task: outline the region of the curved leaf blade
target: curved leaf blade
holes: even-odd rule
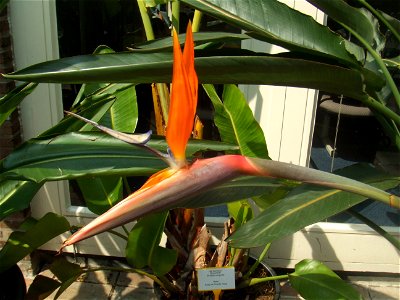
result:
[[[285,182],[277,179],[262,178],[256,177],[240,177],[203,192],[198,195],[183,200],[179,207],[194,208],[198,208],[217,205],[244,199],[251,197],[263,195],[269,193],[282,186],[286,186]]]
[[[136,92],[135,88],[133,84],[128,85],[122,84],[112,84],[109,86],[114,86],[111,90],[107,91],[107,93],[114,96],[116,100],[108,112],[104,115],[102,119],[99,123],[104,126],[111,128],[118,131],[127,132],[134,132],[138,121],[138,110]]]
[[[79,265],[72,263],[68,262],[65,258],[61,257],[54,261],[50,267],[50,269],[53,273],[61,282],[60,287],[55,295],[54,299],[58,299],[61,294],[82,274],[85,272]]]
[[[306,299],[314,300],[325,299],[346,299],[350,300],[354,299],[363,299],[361,295],[350,284],[345,282],[336,274],[321,262],[309,259],[305,259],[296,264],[294,273],[289,274],[289,279],[291,284],[300,294],[300,295]]]
[[[6,180],[0,182],[0,220],[1,220],[15,212],[28,208],[31,201],[34,195],[35,195],[42,185],[40,184],[28,181],[20,181]]]
[[[89,210],[94,213],[99,215],[105,212],[114,205],[122,199],[122,193],[123,189],[122,178],[118,177],[102,177],[80,178],[77,182],[81,191],[83,195],[84,200]]]
[[[222,102],[218,95],[212,85],[203,85],[203,86],[211,100],[215,110],[214,121],[219,130],[222,141],[229,143],[237,144],[240,148],[240,153],[245,156],[251,157],[268,158],[268,152],[264,134],[260,126],[254,117],[248,105],[242,92],[234,85],[224,85],[223,100]]]
[[[30,180],[38,183],[50,180],[71,179],[87,176],[130,175],[147,176],[166,167],[165,163],[159,158],[143,149],[127,144],[102,133],[94,132],[74,132],[52,138],[32,139],[24,144],[0,162],[0,180],[11,179]],[[188,143],[187,152],[188,157],[199,151],[211,150],[220,151],[237,149],[237,146],[219,142],[200,140],[193,140]],[[155,137],[147,144],[152,148],[166,152],[167,146],[164,139]]]
[[[68,221],[63,217],[52,213],[48,213],[40,219],[32,226],[25,231],[14,231],[10,236],[6,243],[0,252],[0,271],[4,271],[22,259],[34,250],[36,249],[53,238],[66,231],[70,228]]]
[[[380,32],[378,26],[379,26],[378,21],[370,12],[365,9],[358,9],[341,0],[306,0],[324,12],[334,20],[345,24],[354,30],[369,44],[377,51],[380,51],[384,48],[385,40]]]
[[[125,251],[127,260],[129,264],[136,268],[143,268],[149,266],[157,275],[163,275],[170,271],[176,263],[177,257],[177,252],[171,249],[164,248],[159,246],[164,228],[165,223],[168,216],[168,212],[161,212],[163,213],[152,214],[142,218],[135,225],[129,234],[128,241]]]
[[[4,96],[0,98],[0,127],[4,123],[11,114],[18,106],[24,98],[28,95],[35,89],[38,84],[36,83],[31,83],[27,82],[17,87],[8,93]]]
[[[258,0],[183,0],[184,3],[192,7],[223,21],[240,28],[248,31],[256,38],[262,40],[281,46],[290,50],[315,54],[322,56],[326,56],[345,63],[348,65],[357,65],[357,61],[354,56],[349,53],[344,46],[345,42],[343,38],[335,34],[326,27],[321,25],[310,17],[297,11],[278,1],[272,0],[268,1]]]
[[[53,291],[60,287],[61,283],[57,280],[45,276],[38,274],[40,275],[36,275],[33,281],[29,287],[27,294],[25,299],[45,299],[52,294]]]
[[[238,230],[228,239],[231,243],[231,246],[237,248],[246,248],[264,245],[275,240],[293,233],[307,226],[322,220],[347,209],[367,199],[367,197],[338,190],[330,189],[303,184],[289,192],[288,196],[272,205],[266,210]],[[367,183],[372,186],[382,189],[388,189],[397,186],[400,182],[399,177],[390,176],[379,172],[373,168],[367,165],[355,165],[350,167],[343,169],[340,175],[352,178]]]
[[[228,32],[194,32],[193,36],[196,46],[201,45],[207,43],[217,43],[226,42],[239,41],[251,38],[245,34],[239,34]],[[139,44],[135,44],[136,48],[132,49],[133,52],[138,51],[149,51],[172,50],[172,41],[171,37],[165,38],[147,41]],[[178,36],[183,45],[183,43],[186,39],[186,34],[179,34]]]
[[[338,66],[308,60],[275,56],[262,56],[246,51],[240,56],[222,56],[218,55],[201,57],[203,52],[196,52],[195,64],[200,83],[223,84],[227,83],[238,84],[263,84],[312,88],[334,93],[340,93],[355,99],[361,99],[365,98],[364,84],[373,89],[377,90],[381,89],[384,83],[381,77],[369,71],[363,69],[363,75],[358,71]],[[171,82],[172,58],[171,53],[118,53],[114,54],[92,55],[79,56],[41,63],[4,76],[15,80],[39,82],[68,83],[103,82],[129,82],[138,83]]]

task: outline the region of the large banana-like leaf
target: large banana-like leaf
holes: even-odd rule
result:
[[[292,190],[288,196],[272,205],[266,210],[235,232],[229,239],[233,247],[242,248],[246,248],[264,245],[284,236],[291,234],[307,226],[327,218],[345,210],[367,199],[368,197],[357,194],[348,193],[343,191],[311,186],[304,184]],[[382,174],[375,169],[367,165],[355,165],[342,170],[339,174],[364,182],[384,190],[397,186],[400,182],[400,178],[392,177]]]
[[[290,50],[311,53],[315,55],[326,56],[346,64],[347,65],[357,65],[357,61],[355,57],[346,50],[346,42],[343,38],[329,30],[328,28],[319,24],[310,17],[297,11],[278,1],[274,0],[265,1],[261,0],[181,0],[186,4],[216,18],[247,31],[250,34],[258,39],[263,40],[281,46]],[[352,52],[356,53],[358,59],[362,60],[362,51],[352,44]]]
[[[91,175],[101,176],[112,175],[149,175],[167,166],[162,160],[143,149],[122,142],[102,133],[94,132],[83,132],[79,133],[70,133],[52,138],[38,139],[32,139],[26,143],[0,162],[0,180],[11,179],[30,180],[36,182],[41,182],[50,180],[71,179]],[[200,140],[194,140],[189,142],[187,149],[188,158],[198,151],[210,150],[221,151],[237,149],[237,146],[219,142]],[[166,152],[167,148],[165,140],[155,137],[147,143],[152,148]]]
[[[223,83],[263,84],[312,88],[334,93],[340,93],[355,99],[365,99],[364,83],[367,87],[377,90],[381,89],[384,83],[381,77],[370,71],[363,69],[362,74],[358,71],[338,66],[309,60],[275,56],[257,55],[248,51],[239,51],[236,55],[226,56],[226,52],[222,51],[220,56],[218,51],[211,56],[211,52],[197,51],[195,61],[197,74],[201,83]],[[37,64],[4,76],[8,78],[22,81],[43,82],[68,83],[103,82],[127,82],[138,83],[171,82],[172,54],[164,52],[160,53],[115,53],[99,55],[88,55],[71,57]]]

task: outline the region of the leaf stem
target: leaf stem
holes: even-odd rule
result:
[[[128,180],[126,176],[124,176],[123,179],[124,186],[126,190],[127,193],[130,194],[132,193],[132,191],[129,185],[129,184]]]
[[[400,134],[399,130],[392,120],[390,120],[388,121],[385,117],[380,114],[376,114],[375,116],[376,118],[380,123],[385,132],[389,137],[400,152]],[[389,122],[392,121],[391,123]]]
[[[179,28],[180,10],[180,5],[179,1],[172,1],[171,5],[172,7],[172,24],[173,26],[176,30],[179,35]]]
[[[150,18],[148,14],[145,2],[145,0],[137,0],[138,5],[141,16],[145,31],[147,41],[148,40],[154,40],[154,34]]]
[[[198,32],[200,28],[201,22],[201,21],[203,14],[202,12],[196,9],[194,13],[192,28],[193,33],[194,32]]]
[[[390,109],[375,99],[369,96],[361,100],[365,105],[380,113],[386,117],[392,120],[398,125],[400,125],[400,116]]]
[[[371,220],[354,210],[354,209],[351,208],[345,211],[347,213],[363,222],[387,240],[395,247],[399,250],[400,250],[400,240],[390,234],[381,227]]]
[[[124,235],[116,231],[112,230],[108,230],[108,232],[109,232],[114,235],[115,235],[125,240],[126,241],[129,239]],[[122,227],[125,229],[125,228],[123,225]]]
[[[129,231],[124,224],[123,226],[122,224],[122,227],[127,236],[129,236]]]
[[[273,281],[277,280],[288,279],[289,277],[289,275],[276,275],[278,276],[274,276],[259,278],[252,278],[241,282],[237,287],[237,289],[245,288],[257,284],[273,280]]]
[[[271,243],[268,243],[265,247],[260,255],[257,259],[256,261],[251,267],[247,273],[243,276],[243,280],[247,280],[252,274],[253,273],[264,258],[266,254],[267,254],[269,249],[271,245]]]

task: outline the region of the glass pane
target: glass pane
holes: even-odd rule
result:
[[[353,100],[349,99],[342,99],[342,103],[340,103],[340,97],[320,93],[318,104],[312,150],[311,155],[311,166],[317,169],[329,172],[360,162],[375,164],[383,156],[396,165],[397,162],[397,167],[387,164],[387,170],[394,172],[398,166],[398,162],[392,152],[394,150],[390,140],[385,133],[379,123],[370,111]],[[368,200],[354,207],[356,211],[369,218],[378,224],[384,226],[400,226],[400,221],[397,210],[377,201]],[[363,223],[346,213],[343,213],[332,217],[327,220],[331,222],[354,223]],[[400,185],[390,192],[400,195]]]
[[[332,171],[359,162],[374,164],[391,173],[400,174],[400,159],[398,150],[373,113],[359,101],[337,95],[320,92],[316,115],[316,120],[311,159],[313,167],[326,171]],[[353,208],[358,212],[382,226],[400,226],[400,221],[397,210],[379,202],[368,200]],[[328,18],[327,26],[345,38],[357,44],[358,41],[339,24]],[[394,38],[389,32],[386,37],[388,41],[382,51],[382,57],[399,55],[400,51],[389,41]],[[328,221],[350,223],[362,223],[345,212],[329,219]],[[382,5],[381,9],[390,14],[393,10],[388,5]],[[400,195],[400,185],[390,191],[396,195]],[[387,105],[391,107],[391,99],[387,99]]]

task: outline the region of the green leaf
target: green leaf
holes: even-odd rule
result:
[[[4,96],[0,98],[0,127],[4,123],[11,114],[18,106],[27,95],[28,95],[35,89],[38,84],[36,83],[23,83]]]
[[[325,13],[331,18],[338,22],[345,24],[354,30],[369,44],[378,52],[382,50],[386,41],[379,30],[379,26],[378,21],[370,12],[363,8],[359,9],[352,6],[341,0],[306,0]]]
[[[158,275],[163,275],[170,271],[176,263],[177,259],[177,255],[176,251],[159,246],[164,228],[166,220],[168,216],[168,212],[164,212],[146,216],[138,221],[130,232],[125,252],[128,263],[134,267],[139,269],[148,266]]]
[[[83,273],[83,272],[82,268],[78,265],[74,263],[69,262],[65,257],[59,257],[55,259],[55,260],[51,265],[49,269],[61,282],[63,282],[68,280],[72,277],[78,276]]]
[[[123,186],[121,177],[93,177],[91,178],[80,178],[77,182],[82,193],[86,204],[89,210],[94,213],[99,215],[103,213],[109,209],[122,199],[122,188]]]
[[[305,259],[295,265],[295,272],[289,274],[289,280],[291,284],[300,294],[300,295],[306,299],[314,300],[327,299],[350,299],[348,300],[362,299],[362,296],[350,284],[345,282],[336,274],[326,266],[320,262],[309,259]]]
[[[367,197],[356,194],[330,189],[303,184],[289,192],[288,196],[274,204],[236,231],[229,239],[233,248],[246,248],[264,245],[275,240],[296,232],[304,227],[325,219],[349,208],[367,199]],[[375,169],[367,165],[355,165],[344,169],[338,174],[367,183],[383,190],[395,187],[399,184],[399,178],[381,173]]]
[[[335,60],[339,60],[347,65],[357,65],[356,59],[345,49],[345,40],[340,36],[335,34],[326,27],[321,25],[310,17],[297,11],[278,1],[272,0],[268,1],[258,0],[183,0],[182,2],[205,13],[249,32],[249,35],[261,40],[278,45],[290,50],[309,53],[320,56],[326,56]]]
[[[64,134],[70,132],[78,131],[89,130],[93,128],[92,126],[85,123],[70,115],[67,115],[55,125],[38,136],[42,138],[59,134]],[[90,119],[94,121],[98,121],[110,108],[113,104],[114,98],[108,97],[89,105],[80,105],[78,113],[82,116],[86,118]]]
[[[243,201],[238,201],[231,203],[228,206],[228,210],[229,214],[235,221],[235,229],[239,228],[241,226],[253,218],[253,214],[252,209],[248,201],[241,200]]]
[[[88,175],[125,175],[129,174],[134,175],[140,175],[151,174],[166,166],[159,158],[157,158],[141,149],[129,145],[101,133],[84,132],[86,133],[71,133],[55,137],[54,139],[38,139],[30,140],[3,160],[0,166],[1,178],[24,178],[38,182],[42,182],[48,180],[71,179]]]
[[[53,238],[66,231],[70,228],[68,221],[63,217],[52,213],[48,213],[40,219],[30,228],[26,232],[14,231],[10,236],[6,243],[0,252],[0,272],[6,270],[36,249]]]
[[[394,57],[389,59],[390,58],[384,59],[383,59],[385,63],[388,67],[396,68],[396,69],[400,70],[400,56],[396,56],[398,57]]]
[[[284,181],[276,179],[253,177],[241,177],[212,188],[197,195],[186,199],[181,203],[181,207],[197,208],[223,204],[239,200],[246,199],[250,197],[263,195],[271,192],[280,187],[285,185]]]
[[[81,102],[90,94],[96,93],[99,89],[100,90],[108,85],[105,83],[83,83],[81,86],[79,91],[74,102],[71,107],[72,109],[80,105]],[[100,54],[115,53],[115,51],[107,46],[103,45],[99,45],[92,54]]]
[[[46,299],[51,293],[61,286],[60,282],[56,280],[39,274],[39,275],[35,276],[34,280],[33,281],[29,287],[27,294],[25,297],[26,300]]]
[[[112,97],[116,101],[113,101],[112,105],[105,110],[99,111],[96,116],[98,118],[88,117],[92,120],[97,121],[103,125],[119,131],[132,132],[135,130],[138,118],[138,114],[136,98],[136,92],[133,84],[109,84],[98,90],[94,93],[87,96],[81,101],[79,106],[89,104],[89,111],[93,113],[93,108],[99,101],[99,99]],[[103,213],[120,200],[122,199],[122,179],[117,177],[113,178],[110,177],[106,178],[101,178],[79,179],[77,181],[86,203],[89,209],[93,212],[97,214]],[[81,129],[85,129],[86,123]],[[79,114],[85,117],[84,114]],[[98,120],[102,117],[101,121]]]
[[[0,180],[11,179],[31,180],[37,182],[65,179],[74,179],[85,176],[132,175],[144,176],[152,174],[167,166],[161,159],[142,149],[120,141],[105,134],[94,132],[84,132],[80,133],[70,133],[52,138],[42,139],[31,139],[0,162]],[[202,140],[190,140],[187,149],[187,158],[199,151],[214,150],[216,151],[233,150],[237,147],[225,143]],[[164,138],[153,137],[147,144],[153,148],[166,152],[167,146]]]
[[[197,51],[195,60],[196,70],[201,83],[264,84],[313,88],[336,94],[340,93],[355,99],[361,99],[365,98],[364,84],[376,90],[380,89],[384,83],[381,77],[370,71],[362,69],[362,74],[358,71],[338,66],[308,60],[275,56],[257,55],[249,51],[238,51],[241,55],[224,56],[226,51],[218,52]],[[172,53],[117,53],[112,54],[76,56],[37,64],[4,76],[11,79],[24,81],[66,83],[101,82],[123,82],[138,83],[171,82],[172,58]]]
[[[281,181],[285,183],[272,190],[266,194],[264,194],[260,196],[252,197],[253,200],[261,211],[266,209],[276,202],[287,196],[290,191],[296,186],[298,185],[298,183],[287,181]]]
[[[397,33],[397,38],[399,41],[400,29],[400,20],[397,19],[389,15],[382,11],[378,11],[378,13],[380,13],[385,20],[389,23],[389,27],[391,27],[391,29]]]
[[[123,132],[129,132],[131,133],[135,131],[138,119],[138,109],[136,95],[136,91],[133,85],[130,85],[130,87],[126,89],[123,89],[113,93],[116,98],[115,102],[110,109],[99,123],[110,128]],[[116,86],[122,86],[120,84]]]
[[[206,85],[205,83],[204,88],[211,100],[213,104],[215,111],[214,121],[219,130],[222,141],[229,143],[236,144],[240,147],[240,153],[245,156],[253,157],[268,158],[268,152],[263,131],[258,123],[255,119],[251,110],[248,105],[242,92],[234,85],[225,85],[223,95],[223,103],[219,98],[213,85]]]
[[[242,40],[251,38],[245,34],[238,34],[230,32],[194,32],[193,36],[196,46],[212,42],[212,43],[233,42],[237,41],[239,42]],[[147,41],[143,43],[135,44],[135,46],[141,50],[134,49],[131,51],[142,51],[144,50],[149,51],[172,50],[172,37],[167,37],[165,38]],[[186,34],[179,34],[179,42],[180,40],[182,45],[186,39]]]
[[[154,7],[160,4],[166,4],[172,0],[145,0],[146,7]]]
[[[85,272],[79,265],[72,263],[68,262],[64,257],[59,257],[54,261],[50,267],[51,272],[61,281],[61,285],[54,298],[55,300],[82,274]]]
[[[204,84],[203,87],[210,98],[215,110],[214,118],[214,122],[219,131],[222,141],[237,144],[240,148],[240,153],[244,156],[265,158],[269,159],[267,147],[263,131],[258,123],[255,119],[251,110],[248,105],[242,92],[234,85],[225,85],[223,93],[223,101],[219,98],[213,85]],[[230,216],[234,217],[239,226],[252,217],[251,209],[247,201],[241,201],[237,203],[228,202],[228,209]],[[241,209],[237,210],[238,204]],[[249,197],[247,194],[245,198]]]
[[[30,202],[41,186],[41,184],[36,183],[28,181],[22,181],[6,180],[0,182],[0,220],[1,220],[15,212],[20,211],[29,207]]]
[[[1,0],[0,3],[0,11],[4,11],[3,10],[7,5],[9,1],[10,0]]]

